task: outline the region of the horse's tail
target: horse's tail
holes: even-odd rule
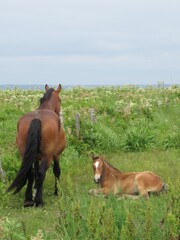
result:
[[[41,136],[41,121],[38,119],[33,119],[30,124],[27,136],[25,152],[23,158],[21,166],[18,173],[17,174],[16,178],[14,180],[7,190],[8,191],[15,189],[14,194],[20,191],[25,184],[26,184],[29,172],[35,159],[36,153],[40,151],[39,148],[40,148]]]
[[[163,185],[161,191],[162,192],[166,192],[168,187],[166,183],[163,183]]]

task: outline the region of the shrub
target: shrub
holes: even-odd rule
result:
[[[122,138],[122,142],[121,145],[123,150],[126,151],[143,151],[151,148],[154,146],[156,138],[155,130],[153,126],[145,119],[139,119],[138,123],[137,121],[132,122],[129,127],[127,127]]]
[[[177,130],[177,132],[172,132],[170,135],[169,133],[165,139],[164,138],[163,145],[165,149],[172,148],[180,148],[180,134]]]

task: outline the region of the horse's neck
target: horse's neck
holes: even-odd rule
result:
[[[117,177],[121,174],[122,174],[120,171],[115,168],[114,168],[105,162],[104,163],[104,167],[105,165],[103,175],[106,176],[104,175],[108,175],[112,176]]]
[[[51,102],[47,101],[49,102],[45,102],[40,105],[38,109],[46,109],[50,110],[55,111],[55,107],[54,106]]]

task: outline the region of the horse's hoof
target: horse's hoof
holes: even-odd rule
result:
[[[44,202],[36,202],[35,205],[35,207],[43,207],[44,206]]]
[[[120,197],[116,200],[120,201],[126,199],[124,197]]]
[[[88,194],[91,195],[95,195],[96,191],[95,189],[90,189],[92,190],[89,190]]]
[[[54,194],[56,196],[58,196],[58,191],[55,191]]]
[[[26,201],[25,200],[24,205],[25,209],[27,207],[33,207],[34,205],[34,201],[33,200],[31,201]]]

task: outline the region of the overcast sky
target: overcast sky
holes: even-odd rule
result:
[[[0,0],[0,84],[52,84],[77,85],[112,84],[116,85],[127,84],[154,84],[161,82],[172,84],[180,84],[180,0],[144,0]]]

